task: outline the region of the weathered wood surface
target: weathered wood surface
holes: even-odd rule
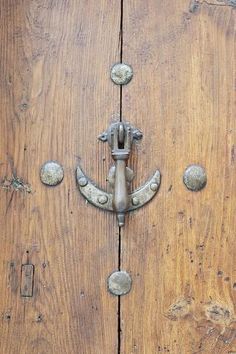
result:
[[[130,214],[121,235],[121,268],[131,272],[134,285],[130,294],[121,298],[120,323],[117,317],[117,299],[107,293],[106,278],[118,265],[118,234],[115,217],[86,204],[76,188],[75,169],[79,159],[85,171],[103,187],[111,161],[109,148],[96,140],[98,133],[104,130],[112,118],[118,118],[121,89],[110,82],[109,67],[120,59],[120,27],[121,3],[114,0],[88,1],[3,1],[0,5],[0,115],[1,119],[0,210],[1,241],[0,264],[0,309],[1,317],[0,352],[5,354],[74,353],[117,353],[119,347],[117,325],[121,324],[121,342],[120,353],[223,354],[236,353],[236,268],[235,264],[236,206],[236,191],[235,52],[235,9],[233,0],[217,1],[123,1],[123,60],[134,67],[134,77],[130,84],[123,88],[122,117],[144,131],[144,139],[134,150],[131,164],[136,174],[135,187],[140,185],[158,167],[162,173],[162,185],[157,197],[146,207]],[[199,163],[207,169],[208,183],[203,191],[194,193],[187,190],[182,181],[183,171],[190,163]],[[39,179],[39,167],[49,159],[58,160],[65,168],[65,177],[61,185],[51,188],[42,185]],[[34,265],[34,279],[27,280],[21,275],[22,265]],[[34,286],[33,297],[21,297],[25,282]]]
[[[146,207],[129,216],[127,224],[122,233],[122,245],[121,266],[133,275],[133,289],[129,295],[122,298],[121,307],[122,340],[121,353],[152,354],[156,353],[189,354],[199,353],[210,354],[236,353],[236,264],[236,155],[235,66],[235,28],[236,10],[230,1],[218,2],[180,0],[174,1],[138,0],[124,2],[123,30],[123,61],[132,64],[134,71],[134,77],[131,83],[123,89],[123,116],[144,131],[144,137],[139,148],[134,151],[132,165],[137,175],[135,184],[139,185],[158,167],[162,173],[162,184],[157,197]],[[190,163],[199,163],[207,169],[208,183],[205,189],[197,193],[189,192],[182,183],[183,172]]]
[[[97,135],[105,129],[112,116],[119,112],[119,88],[110,82],[109,70],[113,62],[119,61],[120,8],[115,0],[67,1],[58,0],[46,1],[11,1],[3,0],[0,4],[0,112],[1,125],[0,146],[1,155],[0,174],[1,178],[0,199],[0,247],[0,311],[1,315],[0,338],[0,352],[5,354],[74,353],[115,353],[117,349],[117,299],[106,292],[106,277],[117,267],[118,249],[117,227],[112,216],[86,204],[76,188],[75,171],[79,159],[87,174],[103,185],[111,160],[106,146],[97,142]],[[49,159],[57,160],[64,166],[65,178],[59,186],[52,188],[42,185],[39,178],[40,166]],[[35,268],[33,297],[23,298],[20,293],[21,277],[21,265],[31,263]]]

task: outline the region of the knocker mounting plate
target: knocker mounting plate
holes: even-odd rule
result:
[[[142,135],[141,131],[131,126],[129,123],[118,122],[110,125],[107,131],[103,132],[98,138],[105,143],[107,141],[112,151],[112,156],[115,163],[110,170],[108,178],[108,181],[112,189],[112,193],[109,193],[101,189],[85,175],[80,166],[77,167],[76,176],[80,192],[86,199],[89,202],[95,206],[108,211],[116,212],[119,226],[123,226],[125,221],[125,213],[140,208],[151,200],[158,191],[161,181],[161,176],[159,171],[157,170],[151,178],[146,183],[136,190],[132,192],[129,191],[130,184],[133,180],[134,174],[132,170],[127,165],[133,141],[141,139]]]

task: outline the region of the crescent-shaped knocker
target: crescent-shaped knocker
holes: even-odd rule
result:
[[[115,122],[110,125],[109,128],[97,137],[103,142],[108,142],[112,152],[112,157],[115,162],[115,165],[111,167],[108,178],[108,181],[112,189],[112,193],[109,193],[99,188],[85,175],[80,166],[77,167],[76,176],[80,192],[86,199],[89,202],[95,206],[105,210],[114,212],[117,214],[118,224],[120,227],[124,225],[125,221],[125,214],[130,211],[134,210],[141,207],[150,201],[158,191],[161,181],[161,175],[158,169],[149,180],[137,190],[130,192],[130,185],[134,177],[134,172],[127,165],[131,150],[132,144],[134,140],[140,140],[143,136],[141,131],[133,127],[128,123],[120,122]]]

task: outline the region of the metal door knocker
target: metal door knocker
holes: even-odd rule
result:
[[[151,200],[157,192],[159,188],[161,180],[161,176],[158,169],[151,178],[142,186],[138,189],[130,193],[129,191],[130,185],[134,177],[134,173],[127,165],[133,141],[142,139],[142,135],[141,131],[133,127],[129,123],[119,122],[111,124],[107,131],[103,132],[98,138],[103,142],[108,142],[112,152],[112,157],[115,162],[115,165],[111,167],[108,178],[108,181],[112,189],[112,193],[109,193],[100,189],[90,180],[85,175],[80,167],[78,165],[76,176],[80,192],[86,199],[89,202],[97,207],[117,213],[118,224],[120,227],[124,225],[125,221],[125,213],[141,207]]]

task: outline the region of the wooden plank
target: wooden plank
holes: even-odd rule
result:
[[[121,267],[132,274],[133,288],[130,294],[121,299],[122,353],[166,353],[177,354],[208,353],[221,354],[236,351],[235,299],[236,295],[235,237],[236,233],[236,177],[235,148],[236,136],[235,103],[235,9],[230,2],[190,2],[186,0],[170,1],[139,0],[124,3],[123,61],[133,65],[134,77],[130,84],[123,88],[123,116],[143,131],[144,137],[138,148],[134,149],[132,165],[137,177],[134,186],[138,186],[158,167],[162,173],[162,184],[157,196],[148,206],[130,215],[127,224],[122,233]],[[191,163],[200,164],[206,168],[208,179],[207,187],[200,192],[194,193],[186,189],[182,181],[184,169]]]
[[[75,178],[75,171],[79,161],[88,175],[103,186],[109,169],[110,153],[105,145],[97,141],[98,134],[104,130],[113,116],[119,111],[119,88],[110,82],[110,66],[119,60],[119,39],[120,17],[116,0],[87,1],[41,0],[3,1],[0,5],[0,102],[1,130],[0,149],[1,153],[0,218],[1,235],[0,270],[1,274],[0,285],[0,312],[2,316],[0,327],[0,352],[5,354],[62,353],[115,353],[117,346],[117,300],[108,293],[106,287],[106,277],[117,267],[118,240],[117,227],[111,214],[102,212],[87,204],[78,191]],[[57,160],[63,165],[65,174],[63,182],[55,187],[47,187],[40,182],[39,173],[41,165],[48,160]],[[21,265],[30,263],[35,266],[34,289],[33,298],[20,297]]]

